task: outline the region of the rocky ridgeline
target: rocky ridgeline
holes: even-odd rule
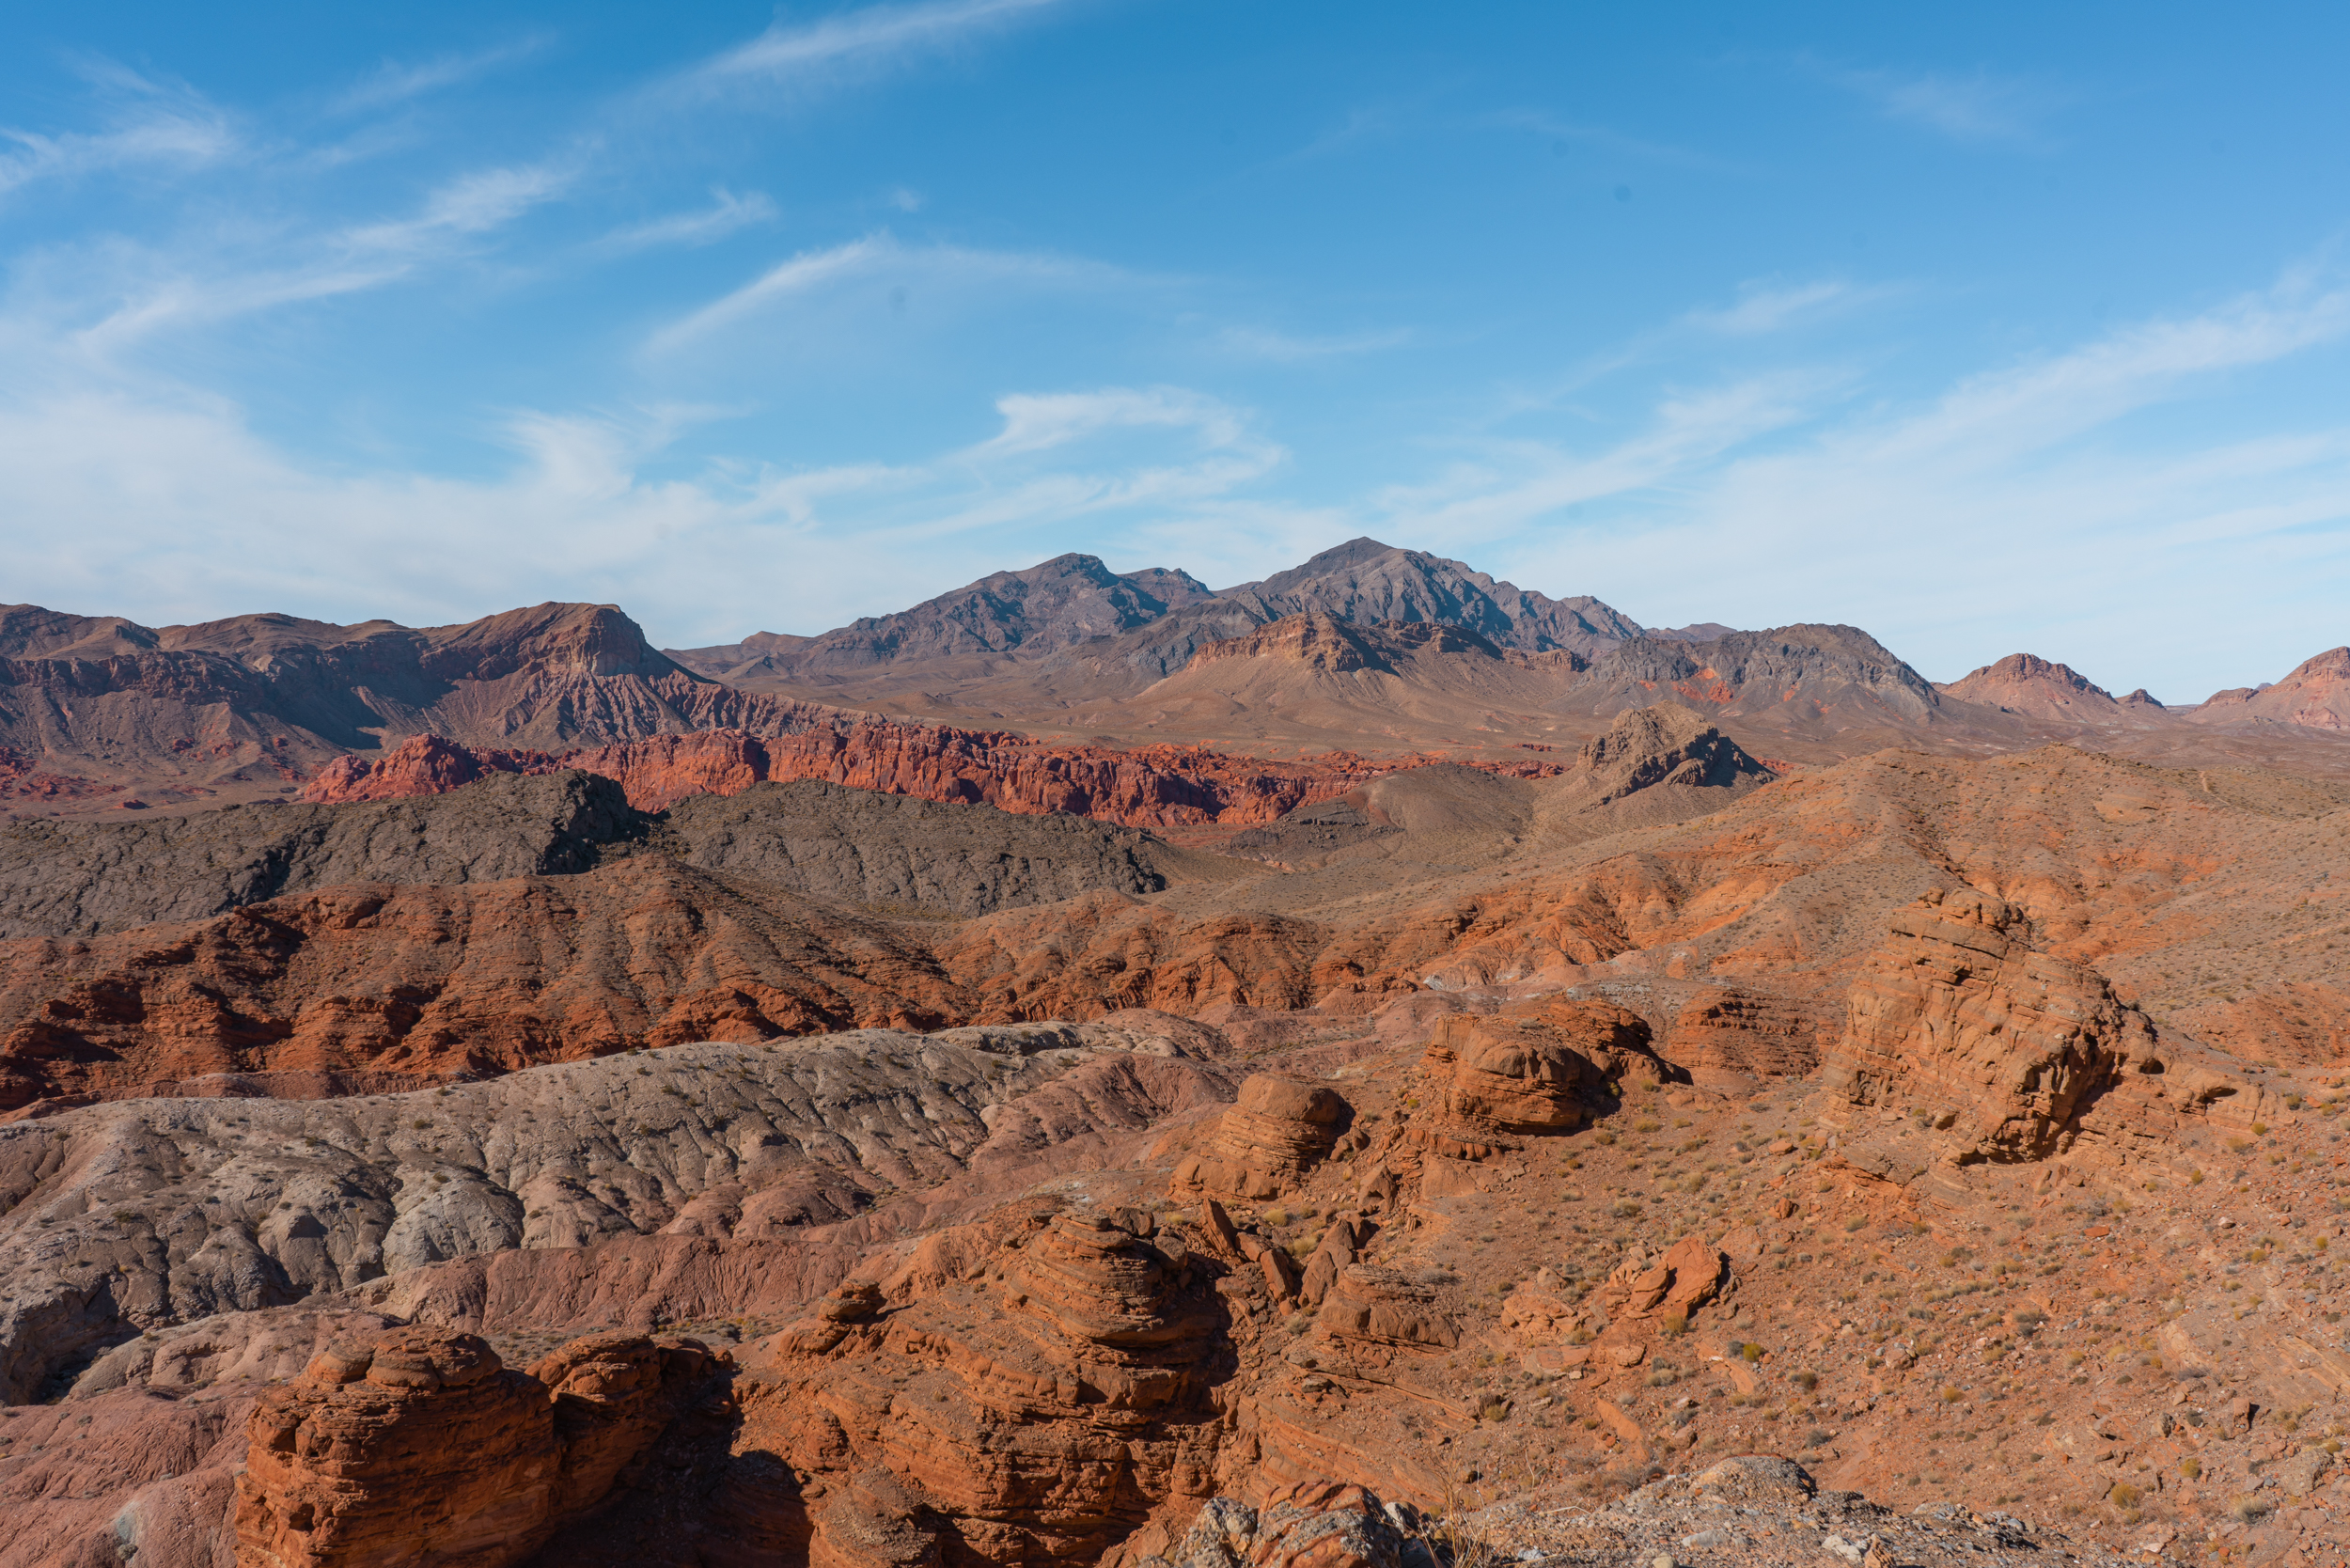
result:
[[[697,793],[730,794],[760,782],[808,779],[940,802],[990,805],[1016,814],[1058,813],[1145,827],[1267,823],[1304,804],[1335,798],[1393,766],[1336,752],[1313,763],[1276,763],[1185,746],[1157,745],[1128,749],[1040,745],[1021,735],[922,725],[861,714],[791,734],[763,737],[737,729],[708,729],[556,753],[464,746],[434,735],[415,736],[375,759],[354,754],[329,762],[303,788],[303,799],[317,802],[380,800],[442,792],[495,774],[582,770],[619,781],[632,805],[653,811]]]

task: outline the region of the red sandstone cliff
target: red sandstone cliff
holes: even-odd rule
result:
[[[302,792],[306,801],[345,802],[442,792],[493,773],[538,773],[574,767],[617,779],[638,808],[656,811],[695,793],[730,794],[760,781],[810,779],[941,801],[990,805],[1024,814],[1066,813],[1140,826],[1261,823],[1306,804],[1335,798],[1390,768],[1339,752],[1314,763],[1282,764],[1170,745],[1119,751],[1091,746],[1042,746],[1015,734],[907,724],[867,715],[844,715],[791,734],[761,737],[732,728],[666,735],[559,753],[468,747],[434,735],[416,736],[374,761],[350,755],[327,764]]]

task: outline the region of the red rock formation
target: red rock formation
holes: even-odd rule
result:
[[[2034,949],[2021,910],[1969,888],[1933,890],[1890,917],[1888,940],[1865,964],[1849,995],[1847,1028],[1826,1063],[1825,1081],[1854,1103],[1911,1112],[1951,1133],[1963,1158],[2039,1159],[2060,1152],[2078,1135],[2078,1116],[2098,1093],[2151,1063],[2159,1068],[2152,1025],[2142,1013],[2121,1004],[2096,971]]]
[[[1652,1082],[1661,1080],[1662,1067],[1648,1048],[1649,1027],[1638,1016],[1605,1001],[1546,998],[1509,1006],[1493,1015],[1458,1014],[1439,1021],[1421,1061],[1438,1103],[1423,1136],[1447,1144],[1488,1141],[1495,1136],[1568,1133],[1585,1124],[1590,1113],[1585,1097],[1628,1071],[1643,1071]]]
[[[877,1317],[878,1297],[847,1293],[749,1357],[738,1449],[776,1452],[798,1474],[813,1529],[809,1563],[1090,1562],[1158,1509],[1213,1496],[1224,1423],[1212,1394],[1235,1367],[1216,1265],[1137,1210],[1042,1216],[979,1278],[953,1283]]]
[[[1318,1337],[1361,1354],[1368,1349],[1374,1356],[1399,1349],[1449,1349],[1460,1343],[1460,1325],[1437,1306],[1437,1290],[1396,1269],[1356,1263],[1340,1270],[1315,1323]]]
[[[1008,732],[971,731],[846,714],[785,735],[760,736],[727,729],[665,735],[558,754],[461,747],[434,736],[417,736],[371,762],[352,755],[330,763],[305,789],[303,798],[325,803],[439,792],[493,771],[536,773],[575,767],[617,779],[638,808],[657,811],[693,793],[730,794],[760,781],[809,778],[938,801],[981,803],[1026,814],[1059,812],[1143,826],[1266,823],[1301,805],[1340,796],[1388,768],[1340,753],[1313,763],[1276,763],[1164,745],[1122,752],[1098,747],[1041,745]]]
[[[1204,1154],[1182,1161],[1169,1184],[1178,1192],[1207,1192],[1253,1200],[1276,1197],[1326,1157],[1352,1118],[1345,1099],[1329,1087],[1273,1074],[1258,1074],[1243,1082],[1233,1106],[1224,1113]]]
[[[1695,1234],[1685,1236],[1660,1253],[1653,1253],[1643,1244],[1636,1243],[1594,1294],[1596,1303],[1612,1318],[1652,1318],[1686,1320],[1700,1307],[1716,1298],[1730,1278],[1730,1260],[1720,1249]]]
[[[709,1366],[707,1354],[690,1341],[665,1348],[638,1336],[608,1335],[567,1346],[527,1375],[506,1371],[490,1346],[475,1336],[442,1328],[405,1328],[332,1346],[317,1356],[300,1379],[266,1392],[250,1417],[247,1467],[237,1482],[235,1523],[239,1568],[390,1568],[396,1564],[501,1568],[525,1560],[555,1529],[603,1501],[619,1470],[656,1436]]]
[[[969,1018],[964,992],[896,928],[751,884],[728,886],[703,873],[648,859],[573,876],[455,886],[344,886],[249,907],[208,921],[70,945],[31,941],[0,947],[0,1106],[87,1092],[110,1097],[214,1074],[304,1073],[331,1084],[354,1072],[389,1072],[430,1080],[697,1039],[760,1039],[859,1026],[933,1027]]]
[[[1682,1008],[1669,1032],[1668,1048],[1674,1062],[1688,1069],[1698,1082],[1762,1076],[1805,1076],[1819,1064],[1817,1010],[1791,999],[1732,986],[1711,986],[1692,996]]]

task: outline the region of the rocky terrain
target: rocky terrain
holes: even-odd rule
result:
[[[162,630],[21,608],[0,614],[9,817],[0,858],[0,1563],[317,1568],[329,1564],[1499,1568],[1499,1564],[2336,1562],[2350,1555],[2350,799],[2330,653],[2271,686],[2172,709],[2022,654],[1938,688],[1854,627],[1646,631],[1591,601],[1554,600],[1367,540],[1240,589],[1069,557],[834,634],[664,656],[609,607],[548,606],[461,628],[329,627],[273,616]]]

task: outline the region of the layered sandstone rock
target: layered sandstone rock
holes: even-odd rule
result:
[[[979,1278],[948,1283],[885,1313],[851,1298],[776,1336],[751,1357],[737,1453],[757,1448],[779,1455],[796,1476],[811,1525],[810,1563],[1090,1561],[1162,1508],[1213,1496],[1225,1425],[1213,1394],[1235,1369],[1228,1298],[1214,1287],[1224,1269],[1138,1209],[1108,1215],[1039,1212]]]
[[[303,790],[304,800],[346,803],[436,792],[494,773],[540,773],[574,768],[618,780],[638,809],[658,811],[692,795],[735,793],[759,782],[811,779],[944,802],[990,805],[1021,814],[1063,813],[1141,826],[1267,823],[1304,804],[1336,798],[1387,769],[1338,752],[1310,763],[1276,763],[1174,745],[1119,750],[1092,746],[1045,745],[1010,732],[968,730],[807,707],[784,733],[719,729],[650,736],[555,754],[458,746],[434,735],[415,736],[381,757],[348,756],[326,764]]]
[[[1913,1113],[1950,1135],[1951,1152],[1960,1159],[2029,1160],[2060,1152],[2079,1134],[2079,1117],[2095,1097],[2135,1073],[2159,1074],[2163,1066],[2149,1019],[2120,1002],[2097,972],[2035,949],[2023,913],[2000,900],[1966,888],[1932,890],[1891,917],[1887,942],[1866,961],[1850,992],[1846,1030],[1826,1063],[1825,1081],[1852,1103]]]
[[[339,1342],[316,1355],[300,1379],[266,1392],[250,1417],[247,1468],[237,1483],[235,1524],[240,1568],[368,1568],[397,1564],[499,1568],[525,1560],[556,1529],[602,1503],[622,1466],[637,1456],[697,1388],[710,1359],[697,1343],[660,1346],[640,1337],[609,1335],[565,1348],[529,1375],[510,1372],[478,1337],[443,1328],[411,1327]]]
[[[1270,1199],[1288,1189],[1327,1157],[1353,1118],[1346,1100],[1330,1087],[1273,1074],[1258,1074],[1243,1082],[1234,1105],[1223,1114],[1205,1152],[1181,1162],[1170,1182],[1176,1191],[1211,1193],[1252,1200]]]
[[[1659,1253],[1637,1242],[1594,1294],[1595,1304],[1612,1319],[1630,1318],[1688,1319],[1700,1308],[1716,1298],[1731,1276],[1728,1256],[1718,1247],[1693,1234],[1683,1238]]]
[[[1686,1069],[1698,1083],[1731,1082],[1753,1077],[1802,1077],[1813,1071],[1819,1063],[1819,1009],[1799,999],[1762,993],[1747,987],[1716,985],[1702,989],[1683,1005],[1671,1027],[1667,1047],[1675,1062]]]
[[[1569,1133],[1587,1124],[1598,1091],[1629,1074],[1660,1082],[1668,1071],[1649,1048],[1650,1027],[1635,1013],[1603,1001],[1551,997],[1506,1006],[1494,1015],[1454,1014],[1437,1022],[1420,1067],[1435,1102],[1431,1115],[1412,1124],[1409,1139],[1431,1153],[1452,1159],[1482,1159],[1522,1137]]]
[[[1317,1318],[1318,1336],[1355,1351],[1390,1352],[1401,1349],[1449,1349],[1460,1343],[1461,1326],[1439,1304],[1439,1287],[1397,1269],[1356,1263],[1340,1271]]]

